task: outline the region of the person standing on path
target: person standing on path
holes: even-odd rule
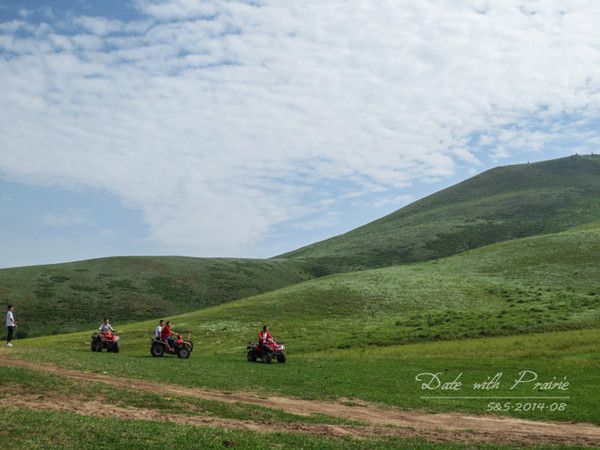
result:
[[[14,329],[17,325],[14,319],[14,315],[13,313],[14,309],[13,305],[9,304],[8,309],[6,316],[7,338],[7,347],[13,347],[12,341],[13,337]]]

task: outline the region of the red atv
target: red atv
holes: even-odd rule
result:
[[[119,353],[120,347],[120,343],[119,336],[113,332],[109,331],[102,333],[93,333],[91,340],[91,351],[96,352],[101,352],[105,348],[109,352]]]
[[[260,359],[264,364],[270,364],[274,358],[280,363],[285,363],[287,358],[285,351],[285,346],[281,343],[274,342],[261,345],[260,343],[252,342],[248,344],[247,349],[248,349],[247,358],[248,362],[255,362]]]
[[[164,340],[157,338],[152,339],[150,351],[151,355],[155,357],[162,357],[166,353],[176,355],[180,358],[186,359],[189,358],[193,349],[193,342],[189,338],[184,340],[181,335],[177,335],[177,339],[170,345]]]

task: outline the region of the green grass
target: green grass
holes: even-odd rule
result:
[[[427,400],[420,396],[443,393],[421,390],[414,376],[423,372],[442,373],[445,381],[453,379],[461,372],[466,385],[503,371],[506,385],[492,395],[545,395],[526,387],[510,392],[510,382],[523,369],[536,371],[541,379],[566,378],[571,382],[565,411],[510,412],[505,414],[537,420],[579,421],[600,423],[595,393],[600,382],[599,328],[532,335],[435,342],[350,350],[310,351],[292,355],[287,364],[267,366],[245,362],[243,351],[231,350],[216,355],[209,346],[196,349],[191,359],[152,358],[144,341],[130,342],[130,347],[118,354],[97,354],[89,352],[83,334],[38,338],[20,342],[10,355],[99,372],[192,386],[200,386],[229,391],[239,390],[281,394],[313,399],[356,398],[425,411],[466,411],[477,414],[491,414],[486,409],[489,400]],[[273,445],[279,448],[474,448],[470,445],[436,444],[421,440],[395,438],[359,440],[276,434],[265,435],[242,431],[230,431],[135,421],[83,417],[67,413],[1,409],[0,415],[3,425],[0,438],[10,437],[11,448],[76,447],[108,446],[157,448],[166,445],[182,448],[255,448]],[[120,406],[149,408],[168,414],[192,414],[244,420],[325,423],[344,423],[325,417],[300,417],[266,408],[160,395],[115,388],[97,383],[84,383],[28,370],[0,367],[0,382],[5,397],[15,386],[17,392],[70,395]],[[502,448],[481,446],[476,448]],[[546,404],[557,402],[549,399]]]
[[[104,317],[109,317],[115,326],[154,317],[191,311],[275,289],[311,278],[313,274],[299,263],[275,260],[259,260],[171,257],[120,257],[98,259],[71,263],[0,270],[0,297],[4,303],[12,303],[16,305],[15,315],[20,325],[17,329],[18,336],[22,337],[64,333],[97,326]]]
[[[9,398],[13,396],[32,395],[42,398],[68,398],[74,395],[81,401],[100,401],[106,405],[113,405],[126,408],[138,408],[147,409],[166,414],[225,418],[226,419],[251,420],[257,422],[293,422],[327,424],[362,424],[357,422],[324,415],[303,415],[289,414],[279,410],[241,403],[228,403],[174,395],[167,395],[138,390],[121,388],[99,382],[81,382],[58,376],[15,367],[0,367],[0,384],[3,388],[0,392],[0,398]]]
[[[553,233],[600,219],[600,155],[571,157],[531,164],[525,164],[495,168],[422,199],[378,220],[346,233],[283,255],[283,257],[310,260],[325,274],[347,270],[388,266],[401,263],[428,260],[444,257],[497,242],[545,233]]]
[[[394,438],[359,440],[347,438],[316,437],[289,433],[262,433],[214,428],[186,426],[133,420],[121,420],[106,418],[95,418],[66,413],[12,409],[1,409],[0,420],[3,425],[0,429],[0,438],[5,449],[70,448],[87,449],[139,448],[156,449],[172,448],[179,449],[203,449],[226,448],[249,449],[261,448],[286,449],[392,449],[472,449],[474,445],[468,444],[433,443],[422,440]],[[499,449],[504,447],[478,444],[476,448],[487,449]]]
[[[483,414],[487,413],[487,400],[431,400],[420,398],[431,393],[422,391],[415,377],[422,372],[443,373],[446,382],[463,372],[463,382],[471,384],[503,371],[506,384],[492,395],[532,395],[528,387],[510,392],[508,381],[514,379],[521,370],[534,370],[541,380],[566,377],[570,382],[568,406],[564,411],[506,412],[506,414],[534,419],[600,422],[595,392],[600,381],[600,358],[597,351],[600,338],[600,329],[592,329],[531,335],[436,342],[349,350],[290,352],[288,363],[267,365],[246,362],[244,349],[238,347],[220,347],[207,342],[195,350],[190,360],[180,360],[174,357],[152,358],[149,353],[149,340],[133,338],[135,332],[127,333],[127,345],[119,355],[89,352],[85,336],[78,334],[61,337],[38,338],[20,344],[11,354],[17,357],[79,369],[137,378],[230,391],[238,390],[280,394],[310,399],[326,399],[342,397],[357,398],[405,408],[415,408],[430,411],[447,411],[460,410]]]
[[[441,372],[450,380],[463,371],[465,383],[481,380],[500,371],[510,380],[523,368],[536,371],[541,377],[566,376],[572,384],[565,412],[536,412],[511,414],[532,419],[598,422],[597,407],[594,394],[600,379],[600,357],[597,351],[600,329],[524,336],[441,342],[369,349],[306,353],[293,358],[289,364],[266,366],[244,362],[243,355],[217,358],[200,351],[189,360],[156,359],[136,351],[118,354],[93,354],[82,346],[62,352],[59,364],[123,375],[230,390],[259,388],[264,392],[274,392],[311,398],[356,397],[403,407],[434,411],[461,410],[484,414],[488,400],[448,401],[423,400],[415,375],[422,372]],[[0,436],[12,448],[39,448],[43,447],[82,448],[117,446],[121,448],[135,447],[156,448],[167,445],[179,448],[257,448],[271,445],[277,448],[474,448],[470,445],[436,444],[422,440],[394,438],[359,440],[288,434],[262,434],[137,421],[82,417],[75,414],[34,410],[15,410],[1,409],[0,415],[3,425]],[[12,390],[21,393],[75,395],[84,400],[96,400],[120,406],[146,408],[169,414],[206,415],[214,417],[248,419],[268,422],[273,421],[323,423],[338,423],[323,417],[305,418],[257,407],[143,393],[96,384],[71,381],[47,374],[14,368],[0,368],[0,380],[4,397]],[[52,361],[58,355],[29,348],[29,357],[39,359],[43,354]],[[529,388],[512,393],[504,387],[493,395],[528,395]],[[48,344],[59,337],[37,339]],[[476,448],[501,448],[479,444]]]

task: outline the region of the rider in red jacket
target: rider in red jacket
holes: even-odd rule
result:
[[[164,327],[162,328],[161,333],[161,340],[166,341],[168,348],[172,348],[175,341],[175,340],[172,336],[170,321],[167,321]]]
[[[270,333],[269,332],[268,327],[266,324],[258,335],[260,345],[266,347],[271,348],[274,344],[274,339]]]

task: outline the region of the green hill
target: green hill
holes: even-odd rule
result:
[[[313,275],[294,262],[270,260],[189,258],[185,257],[115,257],[52,265],[34,266],[0,270],[0,298],[3,303],[14,303],[17,309],[16,316],[21,325],[17,328],[19,337],[53,334],[76,331],[97,325],[103,317],[108,317],[115,323],[133,322],[154,317],[177,314],[206,307],[272,290],[308,279]]]
[[[389,266],[401,263],[429,260],[447,256],[500,241],[546,233],[559,232],[580,224],[600,220],[600,155],[570,157],[536,163],[495,168],[422,199],[378,220],[344,234],[283,255],[281,257],[310,260],[324,273],[334,273],[347,270]]]
[[[289,341],[293,353],[399,344],[483,336],[518,334],[600,326],[600,223],[565,232],[521,239],[494,244],[440,260],[321,277],[262,294],[180,315],[173,319],[173,328],[184,333],[191,332],[198,341],[213,343],[209,351],[240,352],[246,339],[253,338],[264,323],[269,323],[277,336]],[[139,339],[145,348],[147,336],[153,330],[153,321],[125,326],[129,342]]]
[[[18,328],[19,337],[77,331],[97,324],[102,317],[110,317],[113,322],[122,323],[193,311],[280,288],[328,274],[396,265],[402,263],[436,259],[493,243],[521,237],[562,231],[578,225],[600,220],[600,156],[576,156],[557,160],[493,169],[414,203],[388,216],[343,235],[268,260],[187,258],[183,257],[133,257],[107,258],[71,263],[0,270],[0,298],[3,303],[15,303],[22,326]],[[336,296],[345,296],[344,290],[320,295],[321,305],[331,304],[325,312],[336,314]],[[372,286],[373,295],[386,290],[386,283]],[[351,274],[348,279],[361,279],[362,275]],[[411,269],[393,268],[390,273]],[[314,289],[324,286],[316,280]]]
[[[350,348],[445,339],[551,331],[600,325],[600,223],[575,230],[503,242],[439,260],[323,277],[245,299],[203,310],[181,317],[179,325],[204,339],[210,339],[215,330],[219,330],[218,342],[228,346],[239,342],[240,335],[253,336],[262,323],[269,323],[278,334],[293,341],[294,351],[311,351],[316,348]]]

